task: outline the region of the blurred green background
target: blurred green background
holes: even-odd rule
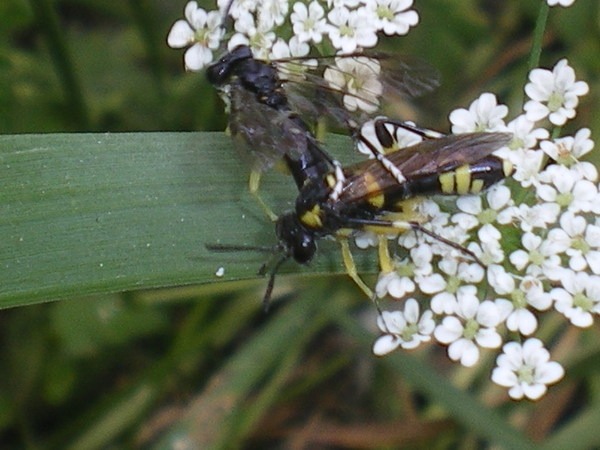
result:
[[[183,73],[182,52],[167,48],[165,38],[173,22],[183,16],[184,2],[79,0],[1,0],[0,5],[0,134],[6,135],[0,141],[0,224],[5,235],[0,254],[4,273],[0,301],[7,309],[0,311],[0,448],[480,448],[490,443],[506,447],[585,448],[600,447],[600,404],[597,399],[598,335],[596,329],[566,335],[552,355],[567,366],[568,379],[537,404],[507,402],[505,392],[486,381],[494,359],[485,357],[476,371],[446,364],[443,348],[376,359],[372,356],[374,310],[342,275],[335,243],[325,242],[315,264],[301,270],[289,263],[283,271],[302,275],[278,277],[273,310],[265,315],[259,307],[266,281],[253,276],[269,256],[261,253],[210,254],[203,243],[274,244],[273,228],[246,192],[246,169],[237,162],[223,133],[154,133],[224,130],[226,121],[220,100],[201,74]],[[430,128],[448,130],[447,114],[453,109],[467,106],[484,91],[494,92],[510,109],[509,119],[520,113],[533,31],[542,1],[429,0],[416,3],[422,22],[405,37],[384,41],[388,49],[425,58],[442,72],[442,88],[411,105],[399,105],[394,114]],[[589,82],[591,93],[582,99],[576,120],[565,127],[564,135],[589,126],[594,139],[600,129],[597,104],[600,93],[600,6],[596,0],[577,0],[572,8],[551,8],[540,65],[549,68],[566,56],[580,79]],[[294,194],[285,177],[273,173],[265,180],[264,196],[279,211],[289,206]],[[81,213],[81,229],[65,230],[66,202]],[[359,266],[369,273],[377,271],[372,256],[360,255]],[[331,150],[343,155],[348,140],[332,138]],[[58,242],[46,240],[46,233],[70,237]],[[222,265],[227,271],[222,281],[213,274]],[[136,132],[136,134],[54,134]],[[32,305],[43,301],[69,297],[60,301]]]

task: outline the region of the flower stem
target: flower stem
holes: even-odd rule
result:
[[[540,59],[542,48],[542,43],[550,8],[546,1],[541,1],[542,5],[539,11],[533,36],[532,46],[529,61],[529,71],[539,66]]]
[[[60,80],[68,102],[68,109],[75,124],[78,131],[89,131],[91,127],[90,116],[83,93],[83,87],[77,73],[71,51],[70,53],[65,36],[61,29],[59,19],[54,9],[53,3],[48,0],[30,0],[37,22],[44,32],[48,46]]]

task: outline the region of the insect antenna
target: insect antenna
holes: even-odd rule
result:
[[[262,302],[264,312],[268,312],[270,305],[272,294],[274,288],[275,278],[282,265],[292,256],[290,252],[285,251],[282,256],[277,259],[275,263],[271,265],[275,255],[270,256],[267,261],[262,264],[256,274],[264,277],[267,273],[267,267],[272,266],[269,272],[269,279]],[[225,244],[205,244],[205,248],[210,251],[217,252],[255,251],[261,252],[276,253],[284,250],[280,244],[273,246],[257,246],[247,245]]]
[[[291,253],[285,253],[279,258],[270,271],[269,275],[269,279],[262,302],[264,312],[268,312],[270,305],[271,298],[274,286],[276,274],[284,263],[291,257]]]
[[[224,12],[223,10],[223,15],[220,26],[223,30],[227,30],[227,20],[233,4],[235,0],[229,0],[225,7]]]
[[[279,250],[279,246],[255,246],[251,245],[229,244],[208,244],[208,243],[204,245],[206,249],[212,252],[226,252],[247,251],[270,252],[275,252]]]
[[[463,246],[457,243],[447,239],[442,236],[423,227],[420,223],[416,222],[409,222],[409,224],[414,231],[418,231],[436,240],[469,256],[479,265],[483,268],[487,270],[487,265],[480,260],[475,254],[475,253]]]

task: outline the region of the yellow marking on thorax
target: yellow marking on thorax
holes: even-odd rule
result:
[[[300,222],[307,227],[317,229],[322,228],[321,209],[319,205],[315,205],[312,209],[303,213],[300,218]]]

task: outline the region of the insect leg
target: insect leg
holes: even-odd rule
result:
[[[250,171],[249,184],[249,190],[252,195],[263,210],[269,219],[273,222],[277,221],[278,217],[266,204],[262,199],[258,193],[260,182],[261,172],[254,170]]]
[[[382,121],[403,129],[410,132],[418,135],[426,139],[438,139],[446,136],[446,134],[433,130],[416,126],[417,125],[409,124],[409,123],[386,118],[387,119],[382,119]]]
[[[369,298],[374,301],[375,297],[373,292],[363,281],[358,274],[357,270],[349,245],[347,237],[343,236],[344,237],[337,237],[340,244],[345,268],[348,275],[355,283],[365,294]]]
[[[378,219],[349,219],[347,222],[348,226],[359,229],[367,229],[379,233],[384,233],[388,230],[395,230],[399,232],[403,232],[411,229],[422,233],[457,250],[470,257],[483,268],[487,267],[472,251],[457,243],[449,240],[423,227],[421,223],[413,221],[399,220],[395,220],[391,221]]]
[[[388,240],[387,236],[380,234],[379,233],[378,238],[379,242],[378,249],[379,262],[381,271],[385,273],[391,273],[394,269],[394,265],[389,251]]]

